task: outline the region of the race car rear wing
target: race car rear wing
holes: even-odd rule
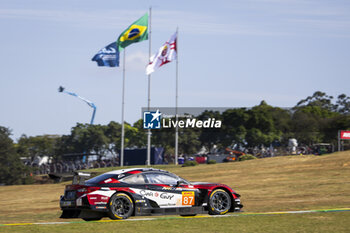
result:
[[[91,174],[89,173],[78,172],[74,172],[73,180],[72,184],[75,184],[84,185],[85,181],[86,180],[90,178],[91,176]]]

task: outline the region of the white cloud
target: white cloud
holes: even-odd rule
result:
[[[0,9],[0,18],[7,19],[20,19],[31,20],[48,21],[62,23],[69,23],[73,26],[85,26],[91,28],[108,28],[125,27],[146,12],[142,11],[111,10],[107,11],[95,11],[91,12],[83,11],[56,10],[36,9]]]
[[[126,55],[126,68],[127,70],[138,71],[144,71],[145,73],[146,66],[148,63],[148,54],[145,53],[141,51],[137,51]],[[121,52],[121,57],[123,56]],[[122,66],[122,62],[121,60],[121,64]]]
[[[142,11],[113,10],[100,12],[98,11],[91,12],[73,11],[26,9],[0,9],[0,18],[7,19],[17,19],[34,20],[59,23],[69,23],[70,26],[80,27],[113,29],[114,30],[118,29],[123,30],[136,19],[146,12]],[[255,28],[251,25],[244,23],[238,23],[234,24],[218,22],[221,19],[214,16],[203,13],[188,12],[182,11],[157,11],[153,13],[152,24],[156,29],[153,30],[168,31],[174,30],[179,26],[181,31],[192,34],[196,34],[215,35],[219,33],[222,35],[235,35],[239,34],[248,35],[279,35],[282,33],[276,32],[270,32]]]
[[[188,34],[205,35],[246,35],[269,36],[302,35],[299,30],[308,29],[313,29],[312,34],[316,32],[320,35],[341,36],[348,36],[349,26],[350,21],[348,12],[346,7],[334,6],[328,4],[302,0],[249,0],[258,4],[246,4],[246,2],[239,2],[237,7],[229,6],[236,15],[234,20],[230,21],[224,20],[223,16],[212,13],[205,12],[201,13],[191,11],[159,10],[153,11],[152,16],[152,30],[163,31],[174,31],[179,25],[180,31]],[[7,19],[16,19],[35,20],[58,23],[64,23],[74,27],[82,27],[91,29],[100,28],[119,30],[123,30],[132,22],[145,13],[145,11],[135,10],[123,10],[85,11],[63,10],[31,9],[0,9],[0,18]],[[259,14],[244,21],[241,11],[250,13]],[[264,16],[264,20],[260,19]]]

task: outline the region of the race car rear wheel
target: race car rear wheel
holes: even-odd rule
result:
[[[229,195],[225,190],[221,189],[217,189],[213,191],[212,192],[209,197],[209,214],[214,215],[226,214],[229,210],[231,207],[231,199]]]
[[[109,204],[109,210],[108,214],[111,219],[125,219],[131,216],[133,212],[134,208],[134,205],[132,200],[127,194],[123,193],[115,193],[111,198]]]

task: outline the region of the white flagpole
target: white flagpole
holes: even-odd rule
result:
[[[125,52],[126,48],[124,48],[123,57],[123,76],[122,93],[122,124],[121,141],[120,159],[120,165],[121,167],[124,166],[124,104],[125,86]]]
[[[176,122],[178,122],[178,27],[176,33],[177,34],[176,39],[176,95],[175,106],[175,110]],[[175,140],[175,165],[178,165],[178,124],[176,125]]]
[[[151,164],[151,129],[148,129],[147,132],[147,166],[150,166]],[[149,60],[151,57],[151,17],[152,9],[150,6],[149,13],[149,29],[148,33],[149,37]],[[149,74],[148,77],[148,111],[150,111],[150,104],[151,100],[150,97],[151,79],[151,74]]]

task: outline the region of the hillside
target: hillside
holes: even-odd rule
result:
[[[190,181],[203,181],[224,183],[229,185],[241,194],[245,212],[255,212],[289,210],[295,210],[328,208],[349,207],[350,203],[348,196],[350,192],[350,151],[346,151],[322,156],[288,156],[221,164],[201,165],[195,167],[165,166],[154,166],[158,168],[169,170]],[[64,190],[64,184],[47,184],[45,185],[7,186],[0,187],[0,204],[2,208],[0,215],[0,223],[23,222],[57,221],[60,214],[58,201]],[[99,173],[108,169],[100,169]]]

